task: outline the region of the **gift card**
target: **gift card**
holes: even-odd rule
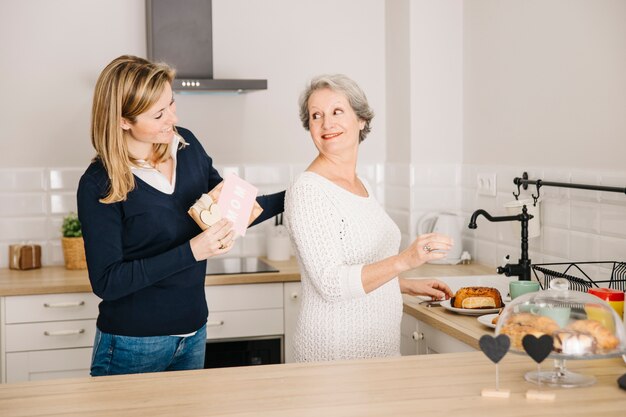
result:
[[[220,209],[222,216],[228,219],[234,223],[233,227],[238,235],[244,236],[248,226],[248,222],[258,193],[258,189],[236,175],[232,173],[224,177],[224,183],[218,201],[218,205]]]

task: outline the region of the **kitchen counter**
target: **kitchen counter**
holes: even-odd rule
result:
[[[479,349],[478,341],[483,334],[494,334],[493,329],[489,329],[478,322],[476,316],[464,316],[449,311],[439,306],[428,307],[420,304],[421,299],[414,297],[403,295],[404,304],[403,311],[421,321],[449,335],[474,348]],[[407,278],[442,277],[457,277],[461,281],[464,276],[475,275],[495,275],[494,268],[476,264],[468,265],[427,265],[400,275]]]
[[[22,271],[5,268],[0,270],[0,296],[47,294],[78,292],[91,292],[87,270],[68,270],[63,266],[47,266],[42,268]],[[261,259],[278,269],[278,273],[231,274],[227,275],[212,275],[206,277],[205,285],[225,285],[300,281],[299,269],[295,257],[287,261],[270,261],[265,258]],[[401,276],[414,277],[424,277],[474,275],[493,273],[493,268],[489,268],[479,265],[432,265],[428,264],[414,270],[406,272]]]
[[[75,379],[56,380],[0,385],[0,414],[4,417],[60,415],[67,416],[226,416],[234,417],[279,416],[431,416],[477,417],[494,416],[623,416],[626,409],[626,392],[618,388],[616,380],[626,369],[622,359],[568,362],[568,369],[596,376],[597,382],[591,387],[572,389],[549,389],[557,394],[554,401],[526,400],[525,391],[538,387],[525,381],[522,375],[537,368],[529,357],[509,353],[499,364],[500,388],[512,390],[509,399],[481,398],[480,393],[482,388],[495,386],[495,367],[481,352],[438,355],[424,355],[379,359],[303,364],[273,365]],[[548,359],[542,368],[550,366]]]
[[[0,270],[0,296],[47,294],[81,292],[92,292],[91,286],[89,282],[87,270],[68,270],[63,266],[47,266],[42,268],[22,271],[5,268]],[[222,275],[212,275],[206,277],[205,285],[221,285],[300,281],[300,275],[295,257],[288,261],[271,261],[261,258],[280,271],[276,273],[238,274]]]
[[[626,392],[617,388],[616,379],[626,372],[626,367],[621,358],[589,361],[568,361],[568,369],[595,376],[598,380],[594,386],[577,389],[553,389],[557,400],[549,402],[525,399],[526,390],[537,388],[523,379],[525,373],[536,369],[536,365],[528,356],[509,353],[499,364],[501,388],[512,390],[510,399],[489,399],[480,397],[480,389],[495,386],[495,366],[480,352],[437,355],[419,355],[391,358],[306,364],[287,364],[134,375],[37,381],[0,385],[0,413],[1,417],[58,415],[71,416],[197,416],[228,415],[232,417],[255,416],[413,416],[417,415],[452,416],[546,416],[581,415],[623,416],[626,409]],[[0,295],[23,295],[62,292],[90,292],[86,271],[69,271],[60,266],[30,271],[0,271]],[[404,296],[405,312],[476,348],[479,337],[492,332],[478,323],[475,317],[457,315],[441,308],[421,306],[418,298]],[[208,276],[206,285],[299,281],[297,262],[293,259],[283,263],[271,262],[281,273]],[[445,277],[494,274],[493,269],[479,265],[426,265],[401,275],[408,278]],[[542,368],[549,369],[552,361],[547,359]]]

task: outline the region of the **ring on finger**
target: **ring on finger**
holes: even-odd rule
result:
[[[225,248],[226,247],[220,238],[219,240],[218,238],[218,241],[220,244],[219,248],[220,250]]]
[[[430,244],[425,244],[423,247],[424,252],[429,253],[433,251],[433,249],[428,245]]]

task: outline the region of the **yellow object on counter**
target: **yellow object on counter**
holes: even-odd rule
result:
[[[585,312],[587,313],[587,318],[591,320],[595,320],[601,323],[602,325],[613,333],[615,333],[615,325],[612,313],[605,307],[599,304],[594,304],[588,303],[584,305]]]
[[[608,303],[617,313],[621,320],[624,320],[624,305],[625,295],[624,291],[619,290],[615,289],[605,288],[590,288],[588,292],[600,298]]]

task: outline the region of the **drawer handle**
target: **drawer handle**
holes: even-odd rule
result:
[[[417,341],[422,340],[424,340],[424,334],[421,332],[413,332],[412,336],[411,336],[413,340]]]
[[[47,336],[64,336],[77,335],[85,333],[85,329],[81,329],[77,330],[71,330],[51,331],[44,331],[44,335]]]
[[[50,303],[45,303],[42,305],[46,308],[64,308],[79,307],[85,305],[85,301],[79,301],[75,302],[70,302]]]
[[[298,293],[292,293],[290,297],[292,297],[290,298],[294,300],[298,299]]]
[[[222,320],[218,321],[208,321],[207,323],[207,327],[218,327],[224,325],[224,321]]]

